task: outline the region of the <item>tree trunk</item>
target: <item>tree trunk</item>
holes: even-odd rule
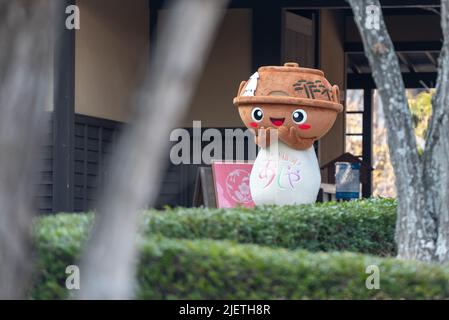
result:
[[[161,175],[165,165],[170,130],[181,120],[187,109],[206,59],[209,46],[224,10],[227,0],[178,0],[170,10],[168,19],[162,34],[158,39],[150,70],[146,74],[146,79],[137,94],[135,105],[136,113],[131,123],[121,138],[111,166],[111,176],[104,191],[92,236],[88,244],[80,270],[82,282],[79,299],[95,299],[99,298],[118,299],[132,297],[134,286],[133,277],[137,258],[135,247],[138,212],[149,204],[153,204],[158,192]]]
[[[32,1],[0,0],[0,152],[0,299],[12,299],[25,298],[32,270],[32,253],[31,236],[33,209],[32,177],[40,151],[44,111],[44,106],[48,103],[51,66],[51,51],[53,47],[51,41],[51,1]]]
[[[432,116],[430,121],[424,157],[424,179],[425,189],[427,193],[427,207],[436,219],[438,227],[438,234],[436,244],[436,257],[439,262],[449,262],[449,0],[442,0],[441,5],[441,23],[444,39],[439,59],[439,70],[437,82],[436,92],[432,100]]]
[[[396,185],[398,197],[398,216],[396,226],[396,241],[398,249],[398,257],[402,258],[429,261],[434,259],[436,235],[436,224],[427,203],[426,198],[431,197],[423,182],[423,166],[417,150],[411,115],[408,106],[405,89],[399,66],[398,60],[381,12],[379,1],[375,0],[347,0],[353,10],[354,18],[364,44],[365,54],[369,61],[374,79],[381,99],[384,113],[386,117],[389,150],[396,178]],[[366,28],[365,23],[367,18],[369,19],[366,9],[370,4],[379,7],[380,28]]]

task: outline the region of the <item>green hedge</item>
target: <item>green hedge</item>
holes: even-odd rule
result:
[[[140,258],[137,281],[138,285],[137,297],[147,299],[371,299],[436,299],[449,298],[449,272],[440,266],[401,261],[391,258],[383,258],[351,253],[312,253],[302,250],[291,250],[233,243],[228,241],[167,239],[159,237],[140,239]],[[63,230],[66,228],[56,228],[45,234],[38,232],[37,259],[37,274],[31,297],[36,299],[67,298],[67,291],[64,287],[66,266],[76,263],[84,236],[77,230]],[[366,267],[373,264],[378,265],[380,269],[380,290],[369,290],[365,287]]]
[[[210,209],[196,208],[188,209],[182,208],[169,210],[162,212],[151,212],[145,216],[145,223],[148,234],[160,234],[166,237],[192,239],[205,238],[223,240],[232,240],[241,243],[251,243],[274,247],[282,247],[290,249],[302,248],[311,251],[339,251],[343,250],[384,256],[395,255],[394,232],[396,216],[396,201],[387,199],[368,200],[336,203],[332,202],[310,205],[277,207],[271,206],[254,209]]]
[[[311,251],[349,251],[384,256],[395,256],[394,232],[396,216],[396,201],[387,199],[367,200],[336,203],[332,202],[310,205],[277,207],[269,206],[252,209],[239,208],[233,209],[176,208],[163,211],[148,211],[143,216],[144,232],[148,235],[161,235],[168,238],[197,239],[203,238],[219,240],[229,240],[241,243],[250,243],[273,247],[281,247],[291,249],[305,249]],[[50,216],[39,219],[40,228],[46,227],[45,232],[51,233],[53,229],[68,228],[76,230],[81,234],[85,233],[92,219],[92,215],[79,214],[60,214],[55,216]]]
[[[152,299],[383,299],[436,299],[449,298],[449,272],[440,266],[419,264],[415,262],[405,262],[390,258],[382,258],[351,253],[313,253],[303,250],[274,249],[253,245],[233,244],[227,241],[195,240],[172,240],[146,241],[142,248],[142,256],[139,271],[139,281],[142,285],[139,294],[139,298]],[[367,290],[365,283],[367,277],[366,268],[371,265],[378,265],[380,270],[380,290]]]
[[[335,250],[342,249],[384,254],[393,253],[393,237],[395,214],[395,202],[387,200],[371,200],[345,203],[329,203],[312,206],[282,207],[266,207],[253,210],[241,209],[225,210],[185,209],[172,209],[162,212],[149,212],[143,215],[144,231],[140,240],[140,257],[138,273],[138,297],[148,299],[307,299],[328,298],[332,299],[403,298],[412,299],[449,298],[449,272],[442,267],[346,252],[328,253],[314,253],[302,250],[289,250],[300,247],[315,250]],[[36,279],[30,296],[36,299],[67,298],[65,267],[76,263],[92,221],[92,214],[60,214],[38,219],[35,227],[36,253]],[[373,264],[380,266],[380,290],[369,290],[365,288],[366,267]],[[167,236],[182,238],[201,238],[230,239],[234,241],[168,239]],[[234,243],[238,242],[253,242],[270,246],[265,246]]]

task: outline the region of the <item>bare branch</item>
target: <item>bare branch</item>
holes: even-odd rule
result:
[[[79,299],[105,298],[112,299],[131,298],[133,290],[133,279],[136,256],[135,243],[138,212],[154,201],[163,169],[169,132],[183,116],[190,101],[205,60],[211,40],[222,15],[226,0],[179,0],[169,12],[169,16],[158,45],[145,81],[138,92],[135,104],[136,112],[132,123],[122,137],[111,169],[112,175],[105,189],[93,232],[81,266],[82,281]]]
[[[419,8],[423,10],[424,10],[435,13],[435,14],[440,16],[441,14],[439,10],[438,12],[438,9],[433,7],[421,6],[416,6]]]
[[[35,167],[39,150],[43,125],[44,105],[49,102],[48,97],[50,81],[51,46],[51,1],[24,1],[0,0],[0,168],[0,299],[24,298],[29,282],[32,269],[31,233],[33,212],[32,201],[32,172]]]
[[[438,73],[436,91],[432,101],[433,111],[429,126],[429,133],[427,139],[427,143],[426,150],[431,153],[434,146],[438,141],[440,134],[439,130],[442,124],[448,121],[449,106],[448,101],[449,94],[448,90],[449,80],[448,75],[449,77],[449,23],[448,0],[442,0],[442,5],[441,24],[444,38],[438,62]]]

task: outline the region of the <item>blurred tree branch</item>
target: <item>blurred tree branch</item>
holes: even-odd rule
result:
[[[49,92],[52,50],[52,6],[51,1],[0,0],[0,170],[0,299],[25,298],[32,270],[32,253],[31,236],[33,209],[33,171],[39,158],[45,105],[49,103]]]
[[[136,231],[139,211],[154,203],[165,164],[167,143],[170,131],[183,117],[188,106],[207,57],[208,49],[225,7],[227,0],[177,0],[169,11],[169,15],[152,56],[152,60],[142,85],[137,92],[134,104],[135,114],[127,129],[122,136],[111,164],[111,175],[102,196],[93,231],[86,247],[80,270],[81,276],[81,288],[78,299],[94,299],[101,298],[112,299],[131,298],[133,294],[136,259]]]

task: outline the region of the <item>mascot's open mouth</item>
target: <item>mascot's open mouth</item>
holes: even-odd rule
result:
[[[270,117],[271,122],[276,126],[280,126],[284,123],[285,119],[286,118],[274,118]]]

